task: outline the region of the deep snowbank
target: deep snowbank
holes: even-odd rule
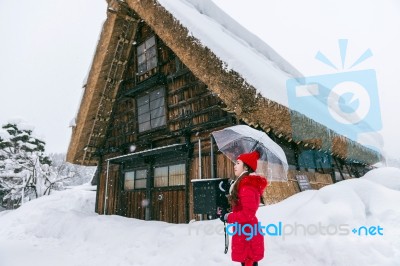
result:
[[[230,250],[227,255],[223,254],[224,238],[220,220],[199,221],[188,224],[169,224],[164,222],[144,221],[116,216],[99,216],[94,211],[95,192],[80,188],[60,192],[32,201],[15,211],[1,212],[0,217],[0,266],[41,265],[79,266],[142,265],[238,265],[230,261]],[[400,210],[399,169],[384,168],[371,171],[364,178],[344,181],[324,188],[318,191],[308,191],[297,194],[278,204],[260,208],[257,215],[263,225],[277,225],[281,222],[283,233],[279,236],[266,236],[266,253],[261,265],[399,265],[400,257]],[[374,235],[366,235],[362,228],[359,235],[350,231],[362,227],[382,227],[381,236],[376,229]],[[318,226],[323,229],[316,233]]]
[[[383,168],[379,168],[369,172],[361,178],[378,183],[386,187],[396,190],[400,191],[400,170],[399,168],[391,167],[385,167]]]

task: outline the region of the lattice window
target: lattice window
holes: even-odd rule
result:
[[[166,124],[165,99],[165,88],[159,88],[143,96],[138,97],[137,101],[138,111],[138,116],[139,132],[143,132],[152,129],[162,126]]]
[[[155,167],[154,170],[154,187],[180,186],[185,185],[185,164],[178,164],[176,165],[172,165],[159,167]]]
[[[125,172],[124,177],[124,190],[131,190],[135,189],[146,188],[147,176],[147,170],[143,169],[144,170],[136,170]]]
[[[137,47],[138,69],[138,74],[140,75],[156,67],[157,67],[157,54],[156,41],[155,36],[152,36],[140,45]]]

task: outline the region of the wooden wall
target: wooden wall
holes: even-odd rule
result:
[[[185,192],[183,188],[182,189],[172,190],[163,190],[159,189],[155,190],[152,196],[152,220],[167,221],[173,223],[186,223],[185,210]]]
[[[209,133],[204,133],[192,137],[192,142],[194,146],[193,155],[190,165],[190,180],[197,179],[207,179],[211,178],[211,170],[212,166],[211,161],[211,144],[209,136]],[[234,173],[233,168],[234,164],[224,155],[220,152],[218,152],[218,147],[213,140],[214,164],[214,178],[230,178],[234,177]],[[200,217],[193,213],[193,186],[194,185],[190,184],[189,192],[190,196],[189,201],[190,215],[190,219],[197,219]],[[198,138],[202,139],[201,140],[201,177],[199,171],[199,163],[200,159],[199,154]],[[203,219],[207,218],[204,215]]]
[[[108,183],[107,180],[107,163],[105,160],[117,155],[115,154],[110,154],[109,156],[105,157],[103,162],[101,171],[99,176],[98,185],[97,183],[96,209],[99,214],[115,214],[117,209],[119,188],[118,190],[120,179],[119,177],[120,173],[120,169],[119,165],[110,165],[108,173]],[[108,197],[109,198],[105,199],[106,189],[107,187],[107,193]],[[104,205],[106,203],[105,213],[104,211]]]
[[[145,218],[145,211],[147,203],[146,191],[144,190],[139,190],[137,191],[121,191],[119,202],[120,209],[117,212],[118,215],[122,215],[122,216],[140,219],[144,220]]]
[[[317,190],[325,186],[332,184],[333,182],[330,174],[322,174],[315,172],[310,172],[293,170],[289,170],[288,175],[288,182],[273,182],[268,185],[266,190],[264,194],[264,199],[266,204],[272,204],[277,203],[297,193],[301,192],[301,191],[296,178],[296,175],[306,175],[309,181],[312,188],[313,189]]]
[[[113,151],[123,154],[129,153],[129,147],[134,143],[137,147],[137,151],[179,143],[184,143],[188,137],[194,148],[193,156],[189,161],[190,179],[197,178],[198,169],[197,144],[196,146],[197,137],[204,138],[217,126],[222,127],[231,125],[233,118],[221,109],[226,107],[217,96],[210,93],[206,86],[189,71],[169,48],[156,36],[158,60],[158,67],[141,75],[137,75],[137,60],[136,49],[132,49],[124,81],[121,86],[114,107],[103,150],[106,155]],[[145,190],[129,191],[123,191],[123,179],[120,168],[113,166],[112,171],[109,175],[108,188],[109,199],[107,203],[107,214],[116,214],[142,219],[146,217],[143,202],[151,194],[151,219],[162,220],[172,222],[186,222],[186,213],[192,209],[191,195],[187,200],[185,188],[152,188],[149,194]],[[135,90],[157,75],[161,77],[152,87],[163,86],[166,90],[165,102],[167,119],[167,126],[148,132],[138,133],[136,98]],[[139,45],[155,33],[145,24],[140,23],[136,36],[135,45]],[[210,163],[209,144],[206,140],[203,145],[204,152],[209,152],[202,157],[203,177],[210,177]],[[103,170],[100,177],[97,209],[102,213],[103,207],[106,174]],[[226,176],[232,174],[226,167],[219,167],[217,175]],[[215,158],[220,163],[228,164],[220,155]],[[189,201],[190,210],[185,210],[185,201]],[[107,166],[104,160],[102,169]],[[191,182],[188,188],[191,194]]]
[[[167,46],[156,36],[158,60],[158,67],[138,76],[136,48],[132,49],[124,79],[120,86],[117,98],[113,104],[113,111],[109,118],[103,119],[111,119],[104,144],[98,151],[101,155],[102,161],[98,184],[96,211],[101,214],[116,214],[141,219],[146,219],[146,206],[150,206],[151,211],[150,215],[151,219],[177,223],[184,223],[197,218],[193,211],[193,187],[190,181],[194,179],[211,178],[211,151],[210,132],[238,123],[237,119],[231,114],[223,110],[227,106],[215,95],[208,90],[206,85],[193,75]],[[177,143],[188,143],[186,160],[187,166],[187,178],[186,186],[142,189],[131,191],[123,191],[123,171],[126,165],[120,164],[114,164],[110,165],[107,182],[107,158],[129,153],[131,145],[135,145],[137,152]],[[138,131],[136,98],[144,91],[161,86],[165,88],[165,103],[167,122],[165,126],[140,133]],[[299,188],[295,179],[296,170],[291,170],[289,181],[285,183],[274,182],[268,187],[264,196],[268,204],[278,202],[298,192]],[[230,178],[234,176],[233,163],[222,154],[217,152],[217,146],[213,144],[215,178]],[[286,140],[271,135],[284,149],[290,165],[296,167],[296,145]],[[329,175],[322,175],[318,173],[301,172],[308,176],[313,188],[318,189],[333,182]],[[134,45],[138,45],[155,33],[145,24],[141,22]],[[342,177],[350,176],[352,171],[338,160],[335,164]],[[157,82],[150,87],[142,87],[153,78]],[[201,139],[201,160],[199,157],[198,140]],[[106,186],[108,197],[104,213],[105,194]],[[152,161],[165,160],[161,157],[153,156]],[[150,168],[155,162],[141,162]],[[199,176],[199,163],[200,159],[202,174]],[[143,88],[140,93],[138,88]]]

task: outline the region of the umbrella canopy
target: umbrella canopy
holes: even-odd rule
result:
[[[288,165],[285,153],[281,147],[276,143],[265,133],[245,125],[237,125],[213,132],[212,134],[220,151],[226,155],[231,161],[235,163],[239,155],[243,153],[248,153],[254,151],[258,151],[260,155],[257,165],[256,173],[267,177],[268,181],[287,181],[287,177]]]

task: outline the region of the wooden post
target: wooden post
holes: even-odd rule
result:
[[[214,156],[213,143],[213,138],[211,134],[210,136],[210,143],[211,161],[210,168],[211,166],[211,178],[215,178],[214,160]]]
[[[189,186],[192,185],[190,181],[190,166],[193,154],[192,155],[193,149],[193,148],[192,144],[190,140],[190,132],[186,134],[185,139],[186,144],[187,148],[187,153],[185,171],[185,217],[186,223],[189,223],[190,217],[190,206],[189,202],[190,194]]]
[[[199,156],[199,170],[198,168],[199,177],[197,178],[201,179],[202,177],[202,161],[201,146],[201,140],[199,137],[198,142],[198,146],[199,152],[198,150]]]
[[[344,177],[342,171],[341,171],[339,163],[335,157],[335,156],[332,155],[332,156],[334,159],[336,165],[342,178],[343,181],[344,179]]]
[[[352,176],[352,174],[347,164],[345,162],[344,164],[350,176],[351,178]]]
[[[108,196],[107,194],[108,192],[108,186],[109,172],[110,160],[107,160],[107,164],[106,179],[105,189],[104,200],[103,213],[105,216],[106,212],[106,208]]]
[[[296,170],[298,171],[300,170],[299,159],[298,148],[294,141],[291,144],[293,151],[294,151],[295,161]]]
[[[145,212],[145,220],[150,220],[153,218],[152,215],[153,208],[152,207],[152,192],[154,176],[154,171],[152,171],[153,165],[153,160],[149,158],[147,171],[146,190],[146,197],[148,201],[148,204],[146,205]]]

